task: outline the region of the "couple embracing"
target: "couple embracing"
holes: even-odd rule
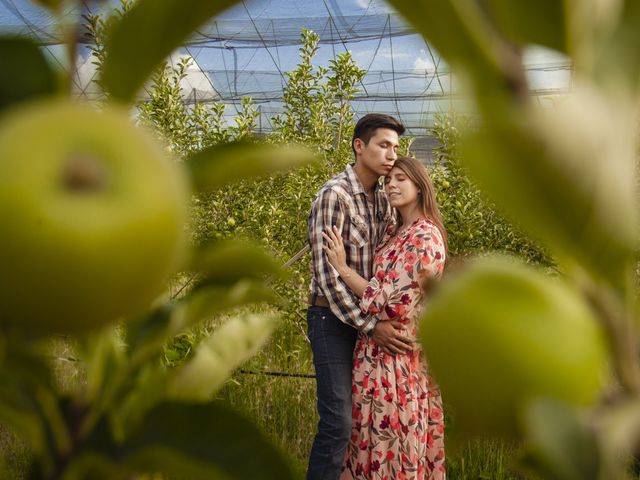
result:
[[[309,219],[308,234],[311,250],[311,287],[307,318],[317,382],[319,425],[311,451],[307,475],[308,480],[325,479],[444,479],[444,422],[440,392],[430,376],[417,337],[417,321],[423,301],[425,281],[442,276],[446,255],[446,235],[436,201],[434,189],[425,167],[415,159],[397,156],[398,141],[405,129],[395,118],[381,114],[367,114],[356,124],[352,141],[356,162],[324,185],[313,203]],[[378,182],[384,176],[384,187]]]

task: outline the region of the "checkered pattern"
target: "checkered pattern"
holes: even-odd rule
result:
[[[328,261],[323,249],[324,241],[322,233],[326,227],[335,225],[341,231],[349,266],[365,279],[371,278],[373,260],[376,247],[383,237],[388,225],[392,220],[391,209],[385,194],[380,185],[376,186],[374,193],[374,201],[370,202],[351,164],[345,170],[325,184],[313,202],[308,222],[308,238],[311,249],[311,275],[310,294],[324,296],[329,302],[331,311],[342,321],[366,333],[374,327],[376,321],[375,317],[362,315],[357,296],[352,293]]]

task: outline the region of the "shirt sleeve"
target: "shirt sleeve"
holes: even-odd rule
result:
[[[427,278],[436,278],[442,275],[445,261],[445,250],[444,243],[438,228],[429,223],[420,223],[415,225],[405,241],[397,248],[391,248],[382,253],[392,259],[388,269],[376,272],[363,293],[361,304],[362,313],[370,315],[378,315],[380,320],[402,317],[410,304],[414,302],[415,296],[420,294],[421,286]]]
[[[326,227],[335,225],[342,233],[344,242],[348,244],[344,226],[346,215],[346,209],[337,193],[329,188],[321,191],[313,204],[309,219],[308,230],[309,243],[311,248],[311,256],[312,274],[322,295],[328,300],[331,311],[342,321],[365,333],[369,332],[375,324],[375,317],[362,315],[359,305],[359,298],[349,289],[329,262],[323,249],[324,240],[322,234]]]

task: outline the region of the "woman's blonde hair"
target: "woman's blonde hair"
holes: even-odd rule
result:
[[[419,201],[422,212],[426,217],[436,225],[440,232],[444,242],[445,248],[447,248],[447,235],[439,208],[437,202],[435,190],[426,168],[421,162],[416,159],[411,157],[401,156],[395,161],[394,166],[402,170],[418,189]]]

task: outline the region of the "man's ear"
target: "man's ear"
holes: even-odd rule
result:
[[[353,141],[353,147],[356,153],[361,153],[362,149],[364,146],[365,145],[362,139],[358,138],[355,138]]]

